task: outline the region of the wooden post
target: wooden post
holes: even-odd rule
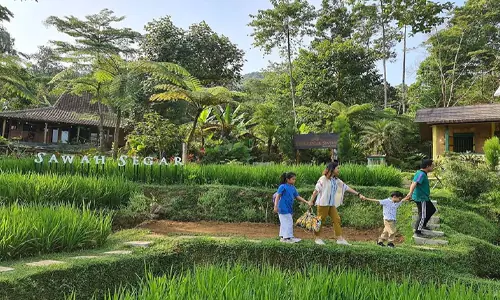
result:
[[[5,135],[6,127],[6,119],[3,119],[2,132],[1,138],[2,137],[6,136]]]
[[[297,148],[296,153],[296,164],[298,165],[300,162],[300,152]]]
[[[494,137],[495,135],[496,124],[497,123],[493,122],[491,124],[491,137]]]
[[[438,149],[438,129],[436,125],[435,125],[433,126],[432,127],[432,159],[437,159]]]
[[[81,143],[80,142],[80,126],[77,126],[77,144]]]
[[[449,128],[447,125],[445,128],[445,152],[448,153],[449,151]]]
[[[44,142],[46,145],[47,141],[48,127],[48,123],[45,123],[44,134]]]

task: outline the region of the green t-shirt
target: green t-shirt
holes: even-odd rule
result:
[[[428,178],[427,173],[421,170],[417,171],[412,181],[417,183],[417,185],[412,195],[412,199],[417,202],[421,202],[430,201],[430,186]]]

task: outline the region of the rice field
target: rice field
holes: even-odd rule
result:
[[[136,288],[122,288],[114,293],[110,293],[103,299],[110,300],[156,299],[201,299],[205,300],[214,299],[319,299],[386,300],[390,299],[405,300],[423,299],[428,300],[460,300],[495,299],[496,295],[491,290],[481,289],[473,289],[459,283],[438,286],[420,283],[416,281],[403,280],[396,282],[358,271],[350,271],[342,270],[334,272],[318,267],[313,267],[304,272],[286,271],[271,267],[244,267],[240,266],[232,267],[207,266],[197,268],[180,274],[158,277],[149,274],[140,287]],[[77,295],[72,295],[69,299],[79,299]]]
[[[24,204],[36,203],[53,204],[57,204],[64,203],[77,205],[88,204],[96,208],[116,208],[127,203],[131,195],[139,190],[139,186],[122,178],[114,177],[85,177],[73,175],[40,174],[30,173],[26,174],[18,173],[0,173],[0,201],[6,203],[20,202]]]
[[[5,206],[0,206],[0,260],[32,256],[47,253],[93,248],[102,245],[111,233],[111,226],[112,220],[111,215],[101,212],[93,211],[85,207],[81,209],[66,205],[50,206],[37,204],[24,206],[17,203]]]
[[[155,184],[217,184],[262,187],[274,187],[278,184],[280,175],[284,172],[295,172],[297,176],[297,186],[315,185],[325,166],[307,165],[203,165],[191,164],[183,166],[153,164],[152,166],[134,166],[130,163],[123,167],[118,167],[117,161],[107,160],[105,165],[83,164],[77,158],[73,164],[53,163],[35,164],[34,160],[29,158],[22,159],[2,158],[0,162],[0,172],[13,172],[25,174],[31,173],[75,175],[101,177],[119,177],[134,181]],[[401,186],[403,177],[401,171],[392,167],[385,166],[369,167],[362,165],[343,164],[341,168],[340,178],[348,184],[362,186],[388,186],[397,187]]]

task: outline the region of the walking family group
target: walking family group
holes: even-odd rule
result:
[[[280,224],[280,241],[287,243],[295,243],[301,241],[293,235],[293,204],[296,199],[311,207],[316,206],[317,216],[322,220],[322,224],[318,231],[314,232],[316,244],[322,245],[326,244],[322,238],[322,229],[325,219],[329,216],[332,221],[337,244],[350,245],[343,236],[340,216],[337,208],[343,204],[345,192],[353,194],[362,200],[375,202],[383,207],[383,213],[384,229],[377,242],[381,246],[385,246],[384,242],[388,242],[387,246],[394,247],[394,241],[397,230],[396,225],[397,211],[401,204],[407,201],[415,202],[418,209],[418,218],[415,224],[415,235],[421,237],[423,230],[430,230],[426,225],[436,210],[430,199],[430,189],[428,173],[432,172],[434,165],[432,160],[424,160],[413,178],[409,191],[407,195],[397,191],[391,193],[387,199],[379,200],[366,197],[349,186],[340,179],[340,166],[338,162],[333,162],[328,164],[316,184],[310,200],[306,200],[299,195],[295,187],[296,174],[291,172],[283,173],[281,177],[281,181],[277,191],[273,196],[274,212],[278,213]]]

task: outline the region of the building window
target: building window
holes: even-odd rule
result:
[[[460,153],[473,152],[474,152],[474,134],[472,133],[455,133],[453,137],[454,145],[454,152]]]

